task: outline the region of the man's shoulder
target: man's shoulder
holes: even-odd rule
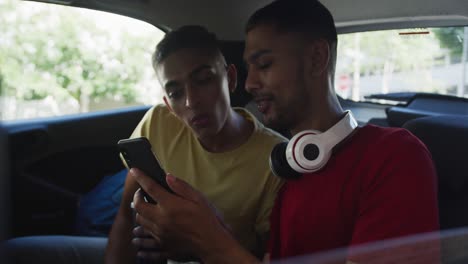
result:
[[[258,128],[255,132],[257,133],[259,137],[266,138],[264,139],[270,140],[275,143],[285,142],[289,140],[283,136],[279,133],[273,130],[262,125],[262,126]]]
[[[155,105],[148,110],[144,118],[149,119],[153,119],[157,118],[159,119],[164,118],[164,119],[171,115],[172,115],[170,111],[166,105],[160,104],[156,104],[158,105]]]
[[[276,143],[283,142],[287,141],[287,138],[286,138],[279,133],[269,128],[265,127],[265,125],[261,122],[248,110],[244,108],[239,107],[235,107],[234,110],[248,120],[254,124],[254,134],[253,136],[257,139],[258,139],[276,144]]]
[[[415,164],[416,160],[426,163],[431,160],[431,155],[429,151],[422,141],[421,141],[407,130],[402,128],[396,128],[380,127],[372,125],[367,125],[359,129],[359,138],[354,146],[356,148],[360,148],[361,153],[363,153],[362,157],[377,166],[379,163],[388,165],[396,163],[400,164],[405,163]]]
[[[407,130],[403,128],[391,127],[382,127],[369,124],[364,126],[359,129],[359,140],[378,146],[382,144],[389,146],[406,146],[409,144],[414,145],[423,146],[423,144],[417,137],[412,134]]]
[[[177,132],[185,131],[184,129],[185,125],[169,110],[167,106],[159,104],[152,107],[148,110],[142,119],[137,127],[136,131],[139,131],[139,133],[134,132],[133,136],[143,136],[147,137],[151,141],[156,138],[172,138],[174,131],[179,131]]]
[[[183,123],[171,112],[167,106],[162,104],[158,104],[150,108],[142,119],[146,122],[150,122],[152,126],[163,126],[166,128],[171,128],[171,126],[176,126],[178,127],[183,125]]]

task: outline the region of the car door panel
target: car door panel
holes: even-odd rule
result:
[[[104,176],[115,173],[123,168],[116,146],[118,139],[128,138],[133,130],[149,107],[145,106],[113,111],[109,111],[62,117],[13,122],[4,124],[8,134],[12,181],[12,201],[11,218],[13,225],[12,236],[39,234],[68,234],[73,233],[73,223],[80,196],[91,190]]]

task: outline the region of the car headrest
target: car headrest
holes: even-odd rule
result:
[[[409,130],[423,142],[424,142],[432,155],[439,179],[439,195],[468,195],[468,116],[454,115],[443,115],[418,118],[406,122],[403,127]]]
[[[245,106],[250,100],[251,102],[252,97],[245,89],[245,84],[247,73],[243,60],[244,44],[242,41],[225,41],[221,43],[221,49],[224,56],[228,64],[234,64],[237,69],[237,87],[235,91],[231,95],[231,106]]]

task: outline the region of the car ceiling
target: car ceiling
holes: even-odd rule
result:
[[[237,1],[225,0],[97,0],[51,0],[55,3],[89,8],[116,13],[144,20],[163,29],[177,28],[183,25],[192,24],[199,24],[205,26],[217,34],[220,39],[227,40],[242,40],[244,36],[243,26],[250,15],[257,9],[272,1],[270,0],[243,0]],[[321,0],[332,12],[339,32],[344,33],[368,30],[430,26],[451,26],[468,25],[468,0],[462,0],[334,0]],[[50,0],[40,0],[48,3]]]

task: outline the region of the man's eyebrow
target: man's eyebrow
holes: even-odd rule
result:
[[[212,69],[212,66],[205,64],[203,65],[201,65],[196,68],[189,74],[189,75],[191,79],[194,75],[195,76],[202,71],[208,69]],[[177,87],[179,84],[179,82],[175,80],[171,80],[163,84],[167,92],[169,89]]]
[[[260,57],[263,55],[268,54],[272,52],[270,49],[261,49],[263,50],[259,50],[255,52],[254,52],[248,57],[244,59],[246,63],[251,63],[255,61]]]
[[[201,65],[194,69],[189,75],[191,77],[197,76],[196,75],[204,70],[209,69],[210,71],[213,67],[211,65],[203,64],[205,65]]]

